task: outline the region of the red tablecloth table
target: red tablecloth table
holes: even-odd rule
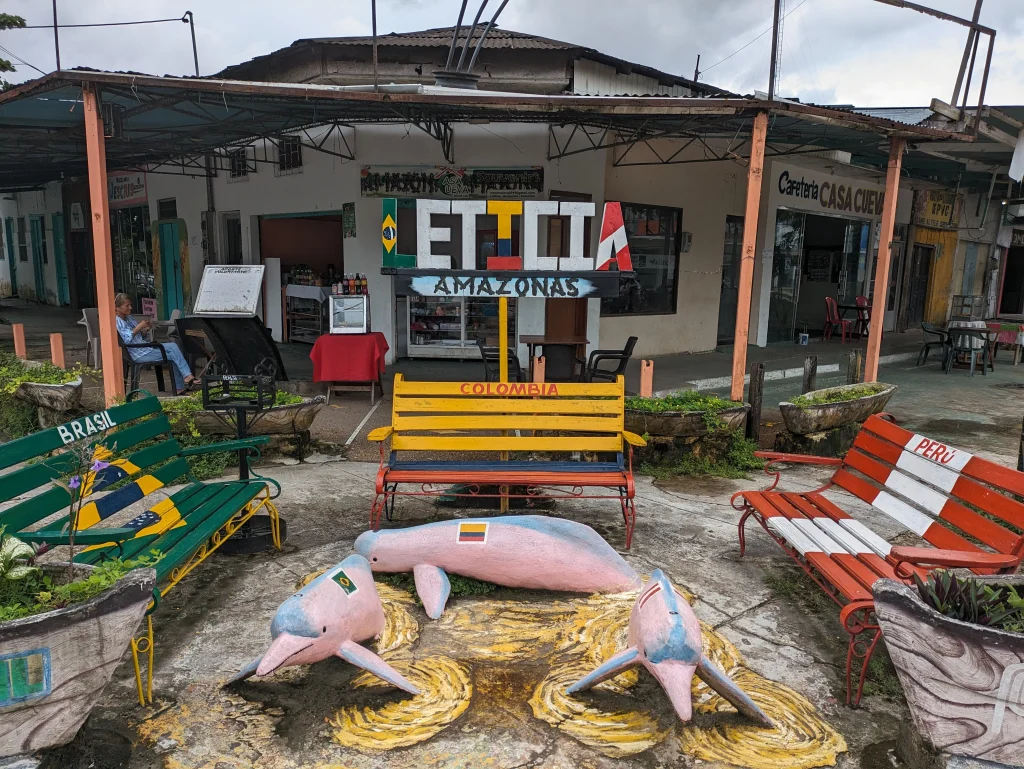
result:
[[[382,376],[385,371],[385,356],[389,347],[383,332],[371,332],[366,334],[350,334],[322,335],[316,339],[310,354],[314,369],[314,382],[328,382],[328,403],[332,391],[370,388],[371,404],[374,399],[374,388],[379,387],[383,397]]]

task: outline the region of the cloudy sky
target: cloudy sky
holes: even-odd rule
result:
[[[869,0],[786,0],[780,94],[818,103],[903,106],[925,106],[933,96],[949,99],[966,37],[964,28]],[[498,24],[504,27],[590,46],[612,55],[691,78],[698,53],[704,81],[738,92],[766,91],[771,34],[772,0],[510,0]],[[285,46],[300,38],[370,34],[370,0],[210,0],[193,2],[201,74],[212,74],[224,67]],[[192,54],[187,24],[177,22],[142,26],[60,30],[62,65],[165,74],[193,74]],[[992,104],[1024,104],[1024,0],[985,0],[981,22],[998,30],[988,101]],[[179,17],[189,6],[189,0],[58,0],[60,23],[73,24]],[[406,31],[454,24],[460,0],[378,0],[378,31]],[[56,68],[51,29],[0,31],[0,46],[46,73]],[[0,0],[0,12],[19,14],[30,24],[52,24],[50,0]],[[933,7],[965,17],[973,12],[974,0],[918,0]],[[9,80],[18,82],[39,76],[35,69],[20,64]],[[469,0],[472,12],[480,0]]]

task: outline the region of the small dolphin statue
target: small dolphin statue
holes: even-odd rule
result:
[[[251,663],[228,683],[234,683],[255,675],[266,676],[282,667],[314,663],[335,655],[414,695],[421,693],[416,687],[378,656],[357,642],[379,636],[384,627],[385,617],[369,563],[361,555],[351,555],[339,564],[331,568],[283,602],[276,612],[271,625],[272,644],[264,655]]]
[[[739,712],[765,727],[772,728],[774,723],[752,700],[702,653],[702,640],[700,624],[686,600],[679,593],[659,568],[651,574],[650,582],[634,603],[628,625],[628,648],[612,657],[592,672],[569,687],[566,693],[571,694],[591,688],[595,685],[637,665],[643,665],[654,677],[666,692],[680,720],[685,723],[692,718],[692,678],[695,673],[714,690],[737,708]]]
[[[441,617],[450,594],[448,572],[511,587],[590,593],[613,593],[636,589],[641,583],[639,576],[603,538],[586,525],[562,519],[543,516],[506,516],[498,518],[458,519],[400,529],[363,532],[355,541],[355,550],[369,560],[374,571],[391,572],[413,572],[417,592],[429,617],[435,619]]]

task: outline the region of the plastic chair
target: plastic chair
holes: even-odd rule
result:
[[[623,375],[638,340],[637,336],[631,336],[622,350],[593,350],[589,356],[584,376],[584,382],[591,382],[603,380],[611,382],[615,382],[618,375]],[[615,369],[601,369],[600,364],[605,361],[617,361]]]
[[[90,363],[91,367],[98,370],[101,368],[101,357],[100,340],[98,328],[98,308],[87,308],[82,310],[82,318],[76,323],[85,327],[87,335],[87,359]]]
[[[483,339],[478,339],[477,343],[485,369],[485,382],[496,382],[500,380],[500,348],[486,346]],[[517,356],[510,346],[507,351],[508,359],[508,372],[510,381],[522,382],[526,381]]]
[[[165,391],[163,368],[166,364],[170,370],[171,364],[162,345],[154,343],[147,343],[125,344],[118,333],[117,338],[122,352],[123,370],[125,391],[130,393],[139,389],[139,383],[142,369],[153,368],[156,378],[159,393]],[[131,349],[156,349],[160,351],[161,360],[150,362],[135,362],[130,355]]]
[[[546,382],[578,382],[577,367],[584,365],[584,361],[580,360],[576,355],[577,346],[573,344],[549,344],[543,344],[543,355],[545,359],[545,373],[544,377]]]
[[[856,296],[857,312],[857,318],[853,327],[853,332],[859,337],[863,335],[867,335],[869,328],[869,314],[868,310],[869,304],[867,297],[863,296]]]
[[[931,348],[935,346],[939,346],[941,350],[941,363],[944,369],[946,365],[947,348],[950,343],[949,334],[928,322],[923,322],[921,325],[925,335],[925,340],[917,358],[916,367],[926,363]],[[929,336],[938,337],[929,341]]]
[[[829,341],[837,327],[841,332],[841,343],[845,344],[847,340],[847,336],[851,331],[852,321],[842,319],[839,314],[837,304],[835,299],[831,297],[825,297],[826,307],[826,319],[823,334],[823,341]]]
[[[970,376],[973,377],[977,360],[980,355],[981,361],[981,371],[983,375],[987,375],[986,366],[993,368],[987,334],[984,330],[966,327],[956,327],[948,330],[950,341],[944,364],[945,373],[948,374],[952,368],[958,356],[963,356],[965,361],[969,363]]]

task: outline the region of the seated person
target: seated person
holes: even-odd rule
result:
[[[148,344],[149,340],[144,335],[153,327],[153,321],[149,318],[137,322],[132,316],[132,303],[128,294],[118,293],[115,297],[116,326],[119,336],[125,344]],[[193,375],[178,345],[172,342],[160,343],[172,367],[172,372],[176,394],[181,395],[193,390],[199,381]],[[155,363],[162,362],[163,358],[155,347],[146,348],[128,349],[129,356],[135,363]]]

